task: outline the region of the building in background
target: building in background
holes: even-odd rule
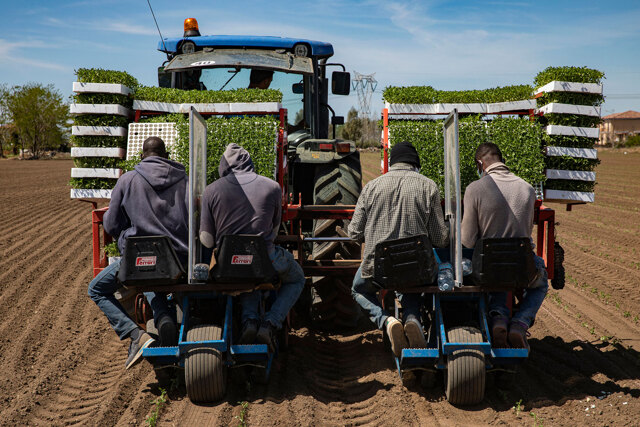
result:
[[[602,117],[603,121],[600,125],[600,132],[599,145],[604,145],[617,146],[622,144],[631,136],[640,135],[640,112],[630,110],[620,113],[616,113]]]

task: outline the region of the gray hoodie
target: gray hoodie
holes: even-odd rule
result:
[[[249,152],[232,142],[227,147],[221,159],[219,169],[220,178],[205,188],[202,200],[202,208],[200,228],[200,237],[203,244],[208,247],[218,246],[223,235],[254,234],[261,235],[265,239],[269,252],[274,248],[273,241],[276,235],[281,215],[281,200],[282,196],[280,186],[273,180],[256,174]]]
[[[122,175],[113,189],[108,211],[104,214],[103,223],[104,228],[111,236],[118,237],[118,247],[123,254],[126,238],[132,236],[168,235],[181,262],[186,263],[188,251],[188,215],[187,178],[184,166],[178,163],[161,157],[154,156],[146,158],[131,171]]]

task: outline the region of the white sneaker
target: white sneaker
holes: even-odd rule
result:
[[[402,349],[407,347],[407,342],[402,323],[397,319],[393,317],[389,316],[385,321],[386,327],[386,331],[390,341],[392,351],[396,357],[401,357]]]

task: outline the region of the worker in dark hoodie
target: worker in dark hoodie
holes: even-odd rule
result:
[[[157,137],[151,137],[144,140],[142,160],[134,169],[121,176],[113,189],[108,211],[104,214],[103,223],[105,231],[118,240],[119,251],[123,254],[127,237],[140,236],[167,235],[181,263],[186,264],[188,251],[188,225],[187,180],[184,166],[176,162],[169,160],[163,140]],[[89,283],[88,294],[103,312],[122,341],[126,338],[131,338],[128,356],[125,366],[128,369],[140,360],[143,349],[153,344],[154,340],[131,319],[113,294],[121,286],[116,279],[120,264],[116,262],[109,265]],[[177,345],[177,333],[174,313],[169,310],[165,294],[145,293],[153,310],[155,324],[163,346]]]
[[[297,300],[303,288],[305,281],[303,270],[288,251],[274,244],[281,218],[282,189],[274,180],[256,174],[249,152],[232,142],[226,148],[220,162],[219,171],[220,178],[205,188],[202,200],[202,208],[200,230],[200,239],[203,245],[209,248],[219,247],[223,235],[252,234],[262,236],[265,240],[270,259],[282,282],[275,300],[270,309],[261,320],[259,312],[259,305],[262,294],[259,290],[240,295],[242,329],[239,338],[239,343],[246,344],[257,342],[267,344],[272,353],[275,349],[274,340],[275,332],[280,329],[289,311]]]

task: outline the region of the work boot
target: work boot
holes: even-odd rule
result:
[[[421,324],[417,317],[413,315],[409,315],[407,319],[404,324],[404,332],[407,338],[408,342],[409,348],[427,348],[427,342],[425,338],[423,329]]]
[[[125,364],[125,369],[128,369],[134,365],[141,360],[143,349],[149,347],[156,341],[145,332],[141,330],[136,339],[132,337],[128,352],[128,357]]]
[[[242,325],[241,332],[239,338],[238,343],[243,345],[252,344],[256,341],[256,337],[258,332],[259,322],[254,319],[247,319]]]
[[[402,349],[407,347],[407,342],[402,323],[397,319],[393,317],[389,316],[385,321],[386,327],[386,331],[390,341],[392,351],[396,357],[401,357]]]
[[[173,320],[169,315],[165,314],[160,317],[156,326],[158,333],[160,341],[160,345],[163,347],[174,347],[178,345],[178,336],[176,324]]]
[[[491,318],[492,330],[491,329],[492,344],[494,348],[508,348],[507,338],[508,334],[507,329],[507,318],[500,315],[496,315]]]
[[[275,343],[276,327],[267,321],[261,324],[256,336],[257,342],[263,344],[267,345],[270,353],[274,353],[276,349]]]
[[[528,350],[530,347],[527,340],[527,336],[530,335],[528,331],[528,326],[524,322],[516,320],[512,320],[509,325],[509,329],[508,338],[509,343],[512,348],[523,348]]]

